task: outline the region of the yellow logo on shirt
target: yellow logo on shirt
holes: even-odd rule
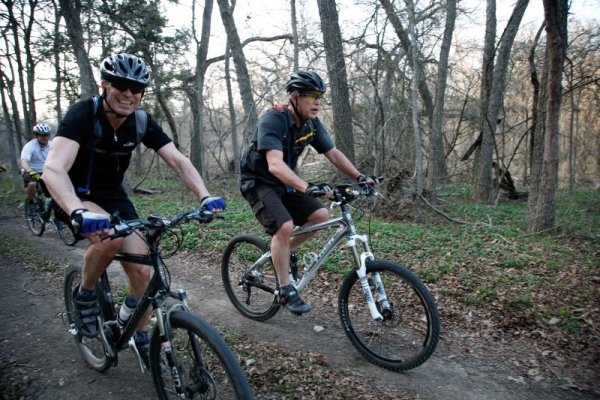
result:
[[[315,132],[313,130],[305,135],[296,139],[295,138],[294,144],[298,144],[302,142],[306,141],[310,138],[315,135]]]

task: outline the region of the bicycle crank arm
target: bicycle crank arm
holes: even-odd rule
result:
[[[128,342],[128,345],[135,357],[138,362],[138,364],[142,373],[145,373],[146,369],[138,349],[137,348],[135,344],[135,341],[133,337],[131,337]]]

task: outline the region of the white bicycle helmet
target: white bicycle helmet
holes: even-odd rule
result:
[[[48,124],[44,123],[39,123],[33,127],[33,133],[36,135],[50,135],[52,131],[52,129]]]

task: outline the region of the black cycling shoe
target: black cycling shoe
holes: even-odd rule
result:
[[[289,311],[295,314],[300,315],[304,313],[309,312],[312,308],[311,306],[302,300],[294,286],[290,284],[284,287],[280,288],[279,300],[280,304],[284,305]]]
[[[97,336],[99,332],[98,319],[99,311],[96,298],[82,298],[79,293],[79,285],[77,285],[74,290],[73,295],[73,301],[75,308],[75,318],[77,330],[84,336],[92,338]]]

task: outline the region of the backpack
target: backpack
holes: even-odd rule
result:
[[[90,154],[88,168],[87,181],[85,187],[79,187],[76,189],[78,193],[89,194],[89,189],[94,156],[95,153],[100,153],[105,154],[108,152],[95,148],[102,136],[102,133],[99,121],[96,114],[102,102],[102,97],[97,95],[92,98],[93,102],[94,131],[88,140],[86,146],[90,148]],[[147,112],[140,108],[135,109],[136,129],[136,145],[140,143],[147,132],[148,118]],[[126,154],[119,152],[112,152],[112,154],[121,155]]]

